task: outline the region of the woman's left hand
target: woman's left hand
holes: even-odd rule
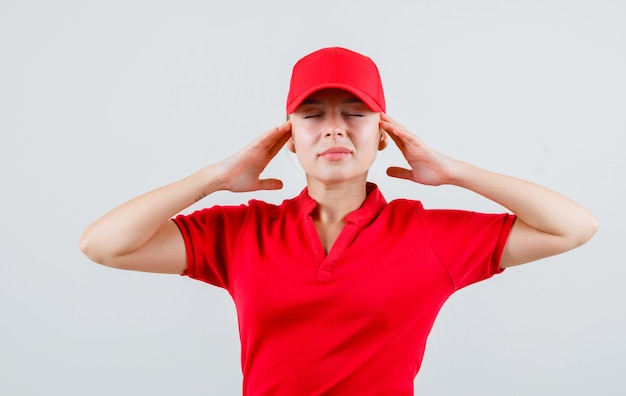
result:
[[[409,164],[410,169],[399,167],[388,167],[387,174],[392,177],[410,180],[425,185],[432,185],[453,184],[459,162],[433,150],[415,135],[410,132],[396,121],[384,113],[381,113],[381,120],[380,125],[391,137]]]

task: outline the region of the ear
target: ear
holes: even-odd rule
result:
[[[293,141],[293,137],[290,137],[288,141],[287,140],[286,145],[289,151],[292,151],[290,152],[295,153],[296,152],[295,147],[295,145]]]
[[[380,151],[386,148],[388,143],[388,139],[389,137],[387,133],[384,129],[381,128],[380,130],[381,134],[380,139],[378,146],[378,150]]]

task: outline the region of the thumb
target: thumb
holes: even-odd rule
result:
[[[260,179],[258,185],[258,189],[261,190],[275,190],[282,189],[283,185],[283,183],[281,180],[277,179],[269,178],[271,179]]]
[[[399,167],[389,167],[387,170],[387,175],[391,177],[403,179],[412,180],[412,171],[408,169]]]

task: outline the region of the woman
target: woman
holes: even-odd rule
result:
[[[187,275],[228,290],[235,302],[240,327],[244,395],[412,395],[414,378],[422,360],[426,338],[443,303],[456,290],[501,272],[506,268],[567,251],[587,242],[597,230],[597,220],[582,206],[548,189],[526,181],[484,170],[435,152],[385,113],[385,100],[379,73],[371,59],[352,51],[338,47],[321,49],[302,58],[294,67],[287,102],[288,121],[261,136],[239,152],[184,179],[132,199],[108,213],[87,228],[81,239],[81,249],[93,261],[116,268]],[[507,208],[512,213],[486,214],[455,210],[425,210],[418,201],[397,200],[387,203],[376,186],[366,180],[377,151],[385,148],[391,138],[406,158],[409,168],[389,167],[387,175],[429,185],[455,185],[475,192]],[[307,185],[299,196],[276,205],[254,200],[242,206],[214,206],[189,215],[174,216],[195,202],[221,189],[236,192],[281,189],[281,180],[259,178],[262,171],[284,145],[296,155],[305,172]]]

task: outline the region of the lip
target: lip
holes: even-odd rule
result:
[[[351,150],[345,147],[339,147],[332,147],[327,149],[318,155],[321,157],[328,160],[334,160],[332,161],[340,160],[351,154],[352,152]]]

